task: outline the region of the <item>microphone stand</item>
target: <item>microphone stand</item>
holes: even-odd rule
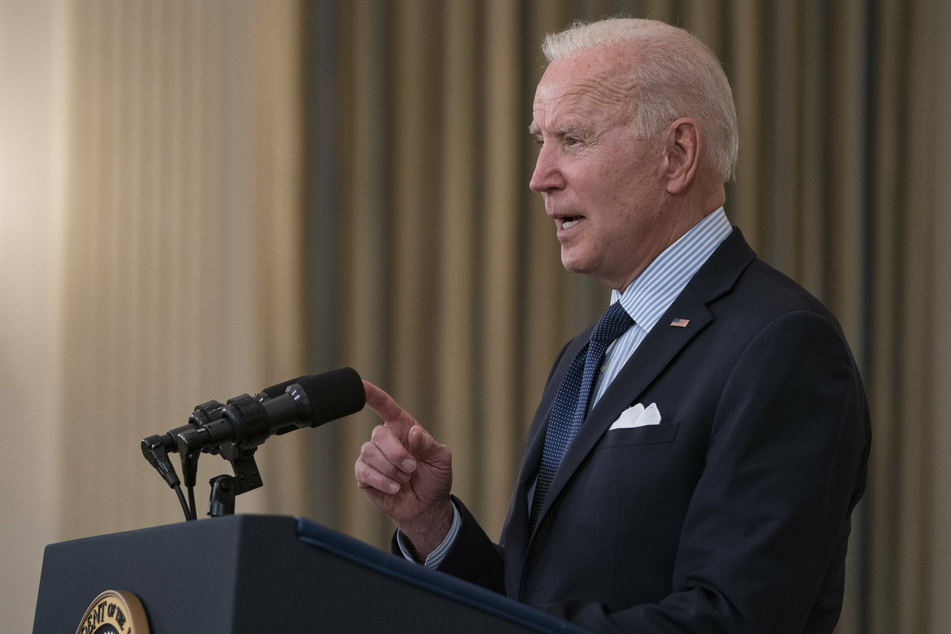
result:
[[[207,515],[214,517],[219,517],[227,515],[233,515],[235,511],[235,494],[234,477],[224,474],[211,479],[210,481],[211,489]]]
[[[235,497],[240,494],[263,486],[263,482],[253,456],[258,446],[246,447],[239,442],[223,444],[217,448],[220,452],[232,465],[235,476],[225,474],[212,478],[209,482],[211,486],[208,509],[208,515],[212,517],[218,517],[226,515],[233,515],[235,511]]]

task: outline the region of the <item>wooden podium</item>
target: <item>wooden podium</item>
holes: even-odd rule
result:
[[[33,630],[34,634],[76,632],[90,603],[105,589],[134,592],[145,609],[151,634],[213,633],[410,632],[468,633],[583,632],[580,628],[485,589],[411,563],[305,519],[279,516],[233,515],[52,544],[45,551]]]

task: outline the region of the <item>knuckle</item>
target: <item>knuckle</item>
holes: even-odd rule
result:
[[[375,442],[381,441],[387,432],[386,427],[382,425],[378,425],[372,430],[371,435],[371,439]]]

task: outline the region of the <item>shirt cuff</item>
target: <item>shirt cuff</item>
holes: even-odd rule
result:
[[[451,547],[458,533],[461,526],[461,516],[455,504],[456,503],[452,503],[453,513],[453,521],[449,532],[441,544],[428,556],[423,564],[428,569],[436,569],[443,560]],[[397,542],[401,552],[407,560],[418,563],[416,559],[413,555],[414,548],[408,543],[409,541],[401,531],[397,530]]]

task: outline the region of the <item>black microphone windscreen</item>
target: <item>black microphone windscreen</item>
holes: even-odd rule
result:
[[[349,366],[317,375],[301,377],[295,380],[305,392],[310,403],[313,412],[311,426],[315,427],[362,410],[366,402],[366,395],[362,380],[358,373]]]

